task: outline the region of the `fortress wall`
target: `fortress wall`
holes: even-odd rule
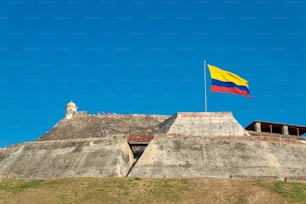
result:
[[[306,145],[302,143],[298,143],[284,141],[276,142],[257,140],[249,140],[249,136],[241,137],[231,137],[227,141],[226,137],[194,137],[172,136],[156,136],[151,142],[129,175],[132,177],[150,177],[154,178],[167,177],[264,177],[278,177],[283,178],[285,177],[299,179],[305,179],[306,171]]]
[[[124,137],[110,137],[112,138],[96,139],[62,140],[27,143],[8,147],[4,149],[0,149],[0,177],[29,178],[65,177],[124,177],[134,162],[134,158],[129,146]]]
[[[167,120],[160,125],[161,132],[169,134],[177,134],[195,136],[238,136],[249,135],[249,133],[238,123],[230,112],[206,112],[192,113],[182,112],[178,113]]]
[[[87,138],[101,138],[108,137],[113,134],[136,135],[151,135],[159,132],[159,124],[163,121],[170,117],[169,116],[157,115],[152,115],[132,114],[128,115],[124,114],[108,115],[91,115],[81,112],[76,112],[71,119],[64,119],[60,121],[48,132],[38,139],[39,141],[54,140],[74,139]]]
[[[128,173],[132,177],[208,177],[245,178],[249,177],[280,178],[286,178],[290,180],[306,179],[306,141],[288,138],[257,136],[249,136],[248,132],[237,122],[231,113],[213,113],[178,113],[171,117],[166,116],[134,115],[104,115],[94,116],[83,113],[74,115],[70,120],[65,119],[61,121],[50,131],[40,138],[38,142],[20,144],[0,149],[0,177],[24,178],[71,177],[125,177]],[[133,166],[135,159],[127,140],[128,135],[132,137],[146,137],[156,135],[150,143],[136,164]]]

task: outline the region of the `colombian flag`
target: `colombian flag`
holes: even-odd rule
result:
[[[221,69],[217,67],[212,65],[208,65],[212,81],[211,87],[211,91],[214,92],[223,92],[237,94],[245,96],[249,98],[253,97],[249,95],[249,92],[248,81],[235,74]]]

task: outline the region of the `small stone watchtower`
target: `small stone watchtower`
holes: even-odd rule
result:
[[[78,112],[77,111],[77,107],[76,104],[72,101],[70,101],[66,106],[66,113],[65,118],[67,119],[71,119],[73,117],[74,113]]]

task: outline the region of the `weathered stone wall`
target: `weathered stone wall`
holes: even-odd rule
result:
[[[126,141],[125,137],[119,136],[99,139],[62,140],[27,143],[11,146],[0,150],[0,177],[29,178],[65,177],[125,177],[134,161],[134,158],[129,146]]]
[[[70,120],[64,119],[58,122],[55,127],[38,139],[39,141],[50,140],[76,139],[85,138],[98,138],[107,137],[114,134],[137,135],[150,135],[159,132],[159,125],[162,121],[166,120],[169,116],[157,115],[152,115],[132,114],[128,115],[124,114],[110,115],[91,115],[81,112],[77,112]]]
[[[288,138],[252,136],[236,121],[231,113],[178,113],[171,117],[155,115],[105,115],[95,116],[80,112],[75,114],[71,119],[61,120],[56,126],[40,138],[38,142],[20,144],[0,149],[0,177],[33,178],[62,177],[122,177],[126,176],[145,177],[275,177],[299,179],[306,179],[306,141]],[[156,135],[137,162],[133,167],[135,159],[127,140],[140,137],[141,141],[152,135]],[[144,147],[134,147],[135,157],[140,155]]]
[[[195,137],[173,136],[158,136],[153,139],[129,175],[133,177],[224,177],[287,177],[305,179],[306,173],[306,144],[301,141],[291,140],[286,140],[264,137],[260,138],[246,136],[238,137],[208,137]]]
[[[249,135],[249,133],[238,123],[230,112],[203,112],[199,113],[178,113],[173,116],[165,121],[160,126],[161,131],[168,134],[178,134],[192,136],[238,136]]]

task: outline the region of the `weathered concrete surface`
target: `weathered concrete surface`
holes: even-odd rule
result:
[[[134,158],[129,146],[126,141],[126,137],[118,136],[116,137],[112,137],[99,139],[62,140],[27,143],[11,146],[0,150],[0,177],[27,178],[67,177],[125,177],[134,161]]]
[[[276,177],[284,178],[285,177],[299,179],[306,179],[306,144],[302,141],[276,138],[243,136],[239,137],[191,137],[164,135],[166,136],[156,136],[150,143],[129,175],[132,177],[222,177]]]
[[[138,177],[276,177],[295,179],[306,179],[306,141],[287,138],[252,136],[235,120],[231,113],[178,113],[171,117],[155,115],[92,115],[82,112],[78,112],[69,120],[63,119],[52,129],[40,138],[40,142],[26,143],[8,147],[0,150],[0,177],[29,178],[68,177],[120,177],[128,175]],[[134,156],[127,142],[127,138],[141,138],[140,143],[151,135],[156,135],[133,168]],[[139,158],[144,147],[134,147],[135,157]]]
[[[249,135],[249,133],[238,123],[230,112],[203,112],[199,113],[178,113],[168,119],[160,124],[160,131],[169,134],[179,134],[189,136],[240,136]]]
[[[70,120],[64,119],[58,122],[55,127],[38,139],[39,141],[50,140],[76,139],[85,138],[100,138],[107,137],[114,134],[137,135],[150,135],[159,132],[159,124],[171,116],[156,115],[152,115],[132,114],[128,115],[124,114],[110,115],[90,115],[86,113],[82,112],[76,112]]]
[[[138,135],[140,136],[151,135],[162,132],[162,133],[173,134],[179,134],[191,136],[238,136],[249,135],[249,133],[236,121],[231,113],[213,112],[203,113],[205,112],[193,113],[177,113],[171,117],[160,115],[143,115],[139,114],[125,115],[117,114],[119,115],[92,115],[82,112],[76,112],[70,120],[64,119],[58,122],[56,126],[38,139],[38,141],[89,138],[97,138],[106,137],[113,134]]]

